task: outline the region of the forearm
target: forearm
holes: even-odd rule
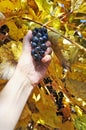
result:
[[[0,95],[0,130],[13,130],[15,127],[21,114],[24,107],[29,96],[30,96],[32,89],[33,91],[33,87],[30,83],[28,79],[21,74],[21,72],[18,72],[18,69],[17,72],[15,72],[13,76],[2,91]]]

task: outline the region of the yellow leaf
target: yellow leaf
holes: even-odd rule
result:
[[[48,13],[50,12],[50,9],[51,5],[45,0],[35,0],[36,4],[38,5],[39,11],[44,11]]]
[[[11,20],[7,22],[7,24],[9,28],[9,35],[10,35],[12,39],[17,40],[18,40],[18,29],[14,21],[12,20]]]
[[[79,9],[78,12],[86,14],[86,2],[84,2]]]
[[[21,4],[19,0],[14,1],[16,0],[13,1],[7,0],[2,1],[4,0],[1,0],[0,3],[0,11],[6,13],[7,12],[16,11],[14,10],[19,10],[21,8]],[[9,5],[9,6],[8,7],[8,5]]]
[[[71,10],[73,11],[74,9],[74,11],[79,9],[82,4],[83,4],[84,0],[78,0],[74,1],[76,0],[71,0]]]

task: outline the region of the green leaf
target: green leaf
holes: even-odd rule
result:
[[[80,117],[77,117],[75,120],[75,126],[77,129],[78,130],[86,130],[86,114]]]

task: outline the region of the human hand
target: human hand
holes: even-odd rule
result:
[[[47,40],[46,44],[48,47],[46,51],[44,56],[41,61],[37,62],[35,61],[31,55],[31,48],[30,41],[32,37],[32,31],[28,31],[28,32],[24,38],[23,41],[23,48],[22,53],[19,60],[17,67],[17,70],[22,73],[25,77],[27,77],[29,81],[30,81],[32,85],[37,85],[40,81],[41,80],[42,80],[45,75],[46,72],[48,67],[51,60],[51,56],[50,55],[52,51],[52,50],[50,46],[52,44],[48,41]]]

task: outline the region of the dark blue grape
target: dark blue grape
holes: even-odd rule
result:
[[[48,34],[46,32],[45,36],[47,37],[47,41],[48,39]]]
[[[35,42],[31,42],[31,44],[32,48],[33,48],[37,47],[37,43]]]
[[[42,28],[39,28],[38,31],[39,32],[42,34]]]
[[[42,35],[39,31],[36,36],[39,38],[43,36]]]
[[[38,54],[39,51],[41,51],[41,47],[39,46],[38,45],[35,49],[35,50]]]
[[[32,33],[34,37],[37,33],[36,30],[33,30]]]
[[[45,28],[43,28],[43,32],[47,33],[47,29]]]
[[[41,49],[39,52],[40,55],[43,56],[45,52],[45,51]]]
[[[47,47],[45,43],[41,44],[41,50],[42,48],[45,52],[46,51]]]
[[[33,56],[36,61],[39,61],[43,58],[38,54],[34,54]]]
[[[58,95],[61,97],[59,98],[63,98],[64,97],[63,92],[59,91],[61,92],[58,92]]]
[[[36,36],[35,35],[32,39],[32,42],[34,42],[38,43],[39,41],[38,37]]]
[[[50,83],[51,85],[52,82],[51,78],[49,77],[45,78],[44,79],[44,83],[46,84]],[[51,88],[52,86],[49,87]]]
[[[47,29],[46,28],[42,28],[41,31],[43,34],[46,33],[47,33]]]
[[[36,53],[34,49],[33,50],[32,48],[31,53],[32,56]]]
[[[38,33],[39,29],[37,28],[33,29]]]
[[[53,88],[50,84],[49,86],[47,85],[47,89],[48,89],[51,94],[53,90]],[[47,84],[46,80],[44,81],[46,85]]]
[[[43,38],[43,42],[46,42],[48,39],[49,38],[45,35],[41,38]]]
[[[0,32],[0,33],[4,34],[4,35],[9,32],[9,29],[7,25],[3,25],[2,27],[1,25]]]
[[[37,53],[33,55],[34,59],[38,59],[38,54]]]
[[[41,36],[39,39],[39,42],[43,43],[43,38]]]
[[[57,94],[55,90],[53,90],[52,93],[54,97],[57,97]]]

